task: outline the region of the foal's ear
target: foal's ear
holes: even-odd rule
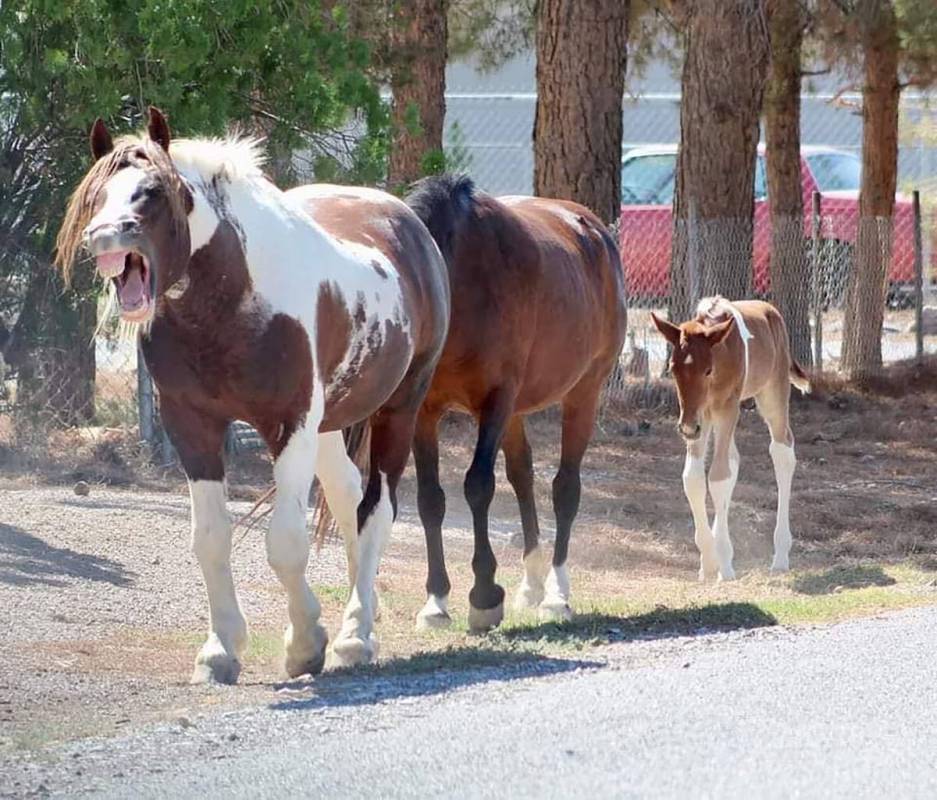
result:
[[[105,156],[113,150],[113,141],[110,133],[103,119],[99,117],[94,121],[90,134],[90,144],[92,155],[96,161]]]
[[[650,313],[656,326],[662,335],[675,347],[679,345],[681,334],[680,328],[672,323],[659,317],[653,312]]]
[[[731,331],[735,324],[735,317],[730,318],[709,328],[706,333],[706,338],[712,347],[722,342]]]
[[[165,116],[160,109],[150,105],[149,110],[148,133],[151,140],[157,143],[168,153],[171,139],[170,129]]]

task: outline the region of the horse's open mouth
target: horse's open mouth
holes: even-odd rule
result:
[[[110,277],[115,286],[122,318],[128,321],[137,322],[145,320],[149,315],[153,304],[152,295],[152,271],[146,258],[134,250],[108,253],[98,257],[98,270],[104,277]]]

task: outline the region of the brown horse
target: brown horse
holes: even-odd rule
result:
[[[494,467],[499,446],[505,452],[507,476],[518,498],[524,537],[524,579],[514,602],[519,607],[539,607],[542,618],[570,618],[567,546],[580,498],[580,464],[591,437],[601,390],[619,355],[625,333],[626,317],[621,266],[616,246],[599,218],[576,203],[528,197],[494,198],[476,190],[466,177],[440,176],[421,180],[406,200],[430,230],[447,260],[452,292],[452,318],[447,341],[417,423],[414,451],[418,481],[418,506],[426,537],[428,558],[427,603],[417,617],[420,627],[449,624],[447,606],[450,584],[445,565],[442,538],[445,498],[438,476],[438,422],[450,407],[474,415],[479,427],[473,461],[465,477],[464,491],[473,516],[475,550],[472,563],[475,579],[470,595],[469,627],[474,630],[488,630],[503,619],[504,590],[495,581],[496,560],[489,541],[488,511],[495,489]],[[534,500],[531,452],[525,433],[524,416],[556,403],[562,406],[562,442],[559,470],[553,483],[556,536],[552,567],[546,577]]]
[[[717,577],[724,580],[734,579],[733,554],[728,525],[728,511],[738,474],[739,456],[734,437],[742,400],[754,397],[759,412],[769,427],[771,438],[770,450],[776,476],[778,499],[772,570],[787,571],[792,540],[789,518],[790,492],[796,461],[789,417],[790,384],[808,393],[810,380],[790,354],[788,334],[782,315],[770,304],[759,301],[730,302],[719,296],[701,300],[696,318],[678,326],[652,315],[655,323],[672,347],[671,370],[676,384],[681,415],[678,427],[688,446],[682,481],[695,523],[695,540],[701,554],[700,581]],[[715,508],[715,519],[711,530],[706,509],[705,455],[711,432],[715,439],[713,459],[709,474],[709,489]]]
[[[251,422],[265,439],[273,456],[277,493],[266,543],[268,561],[286,589],[290,624],[286,632],[286,671],[293,676],[322,669],[328,636],[319,622],[320,606],[305,579],[309,550],[306,516],[309,490],[315,474],[346,540],[352,591],[331,656],[339,666],[373,658],[374,582],[380,556],[397,511],[396,488],[409,454],[416,417],[444,343],[450,311],[445,262],[423,224],[401,201],[379,191],[309,186],[283,193],[262,174],[256,144],[247,139],[173,141],[163,114],[152,108],[147,135],[113,141],[101,119],[92,127],[91,146],[96,161],[72,197],[59,240],[59,260],[67,269],[82,246],[94,256],[99,274],[111,282],[123,319],[143,323],[142,350],[159,391],[162,419],[188,476],[192,505],[192,545],[205,577],[210,613],[209,637],[196,658],[193,681],[236,681],[247,642],[246,625],[237,600],[230,567],[231,525],[225,506],[223,440],[233,418]],[[341,429],[370,419],[370,464],[366,488],[344,445]]]

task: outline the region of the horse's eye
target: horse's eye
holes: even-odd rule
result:
[[[713,371],[712,366],[705,371],[705,376],[711,376],[711,375]]]

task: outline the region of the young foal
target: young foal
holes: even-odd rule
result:
[[[580,465],[593,430],[600,393],[623,345],[626,321],[622,274],[616,245],[601,222],[586,208],[570,202],[527,197],[494,198],[475,190],[468,177],[439,176],[422,180],[406,200],[428,227],[447,260],[452,290],[452,318],[447,342],[417,424],[414,452],[418,481],[418,505],[428,550],[427,603],[418,616],[418,626],[436,627],[449,624],[447,605],[450,588],[441,539],[446,500],[438,476],[438,422],[450,407],[472,414],[478,423],[477,445],[463,487],[473,518],[475,545],[469,627],[481,631],[498,625],[503,617],[504,589],[495,582],[496,561],[488,536],[488,511],[495,489],[494,467],[499,447],[504,451],[507,476],[517,496],[524,537],[524,579],[515,598],[515,607],[538,608],[542,619],[570,618],[567,556],[570,533],[580,500]],[[552,484],[557,536],[549,574],[539,543],[531,453],[524,429],[524,415],[556,403],[562,406],[562,439],[559,470]]]
[[[396,485],[408,458],[416,416],[446,336],[449,308],[448,285],[443,257],[423,225],[400,200],[373,190],[302,188],[284,194],[263,176],[255,144],[245,140],[172,142],[164,115],[152,108],[147,136],[113,141],[102,121],[95,122],[90,143],[96,162],[73,196],[60,237],[60,262],[67,268],[82,245],[92,252],[101,277],[112,280],[123,319],[147,324],[142,336],[143,354],[159,390],[161,415],[189,480],[192,508],[192,545],[205,577],[210,613],[209,635],[196,659],[193,681],[236,682],[247,641],[246,625],[237,600],[230,567],[231,525],[225,506],[223,443],[229,421],[242,418],[256,426],[272,452],[277,493],[266,545],[268,561],[286,589],[290,624],[286,632],[286,671],[293,676],[323,668],[327,634],[319,623],[320,606],[304,578],[310,549],[305,517],[312,478],[316,474],[347,543],[352,591],[331,656],[338,665],[366,661],[373,657],[374,582],[380,556],[396,512]],[[341,429],[370,417],[372,427],[369,476],[363,494],[360,473],[346,452]]]
[[[700,579],[734,579],[733,550],[729,535],[728,512],[738,473],[739,456],[734,437],[741,401],[754,396],[759,412],[769,427],[772,441],[769,448],[776,476],[778,499],[772,570],[787,571],[792,540],[789,521],[790,492],[795,465],[794,439],[789,423],[790,383],[805,393],[810,390],[809,379],[790,354],[787,329],[779,312],[768,303],[757,301],[729,302],[719,296],[702,300],[696,318],[677,326],[652,314],[656,326],[672,346],[671,371],[675,379],[680,407],[679,430],[687,442],[687,454],[683,476],[684,488],[694,518],[695,540],[701,555]],[[711,531],[706,508],[705,456],[711,431],[715,437],[714,453],[709,475],[709,489],[715,509],[715,521]]]

